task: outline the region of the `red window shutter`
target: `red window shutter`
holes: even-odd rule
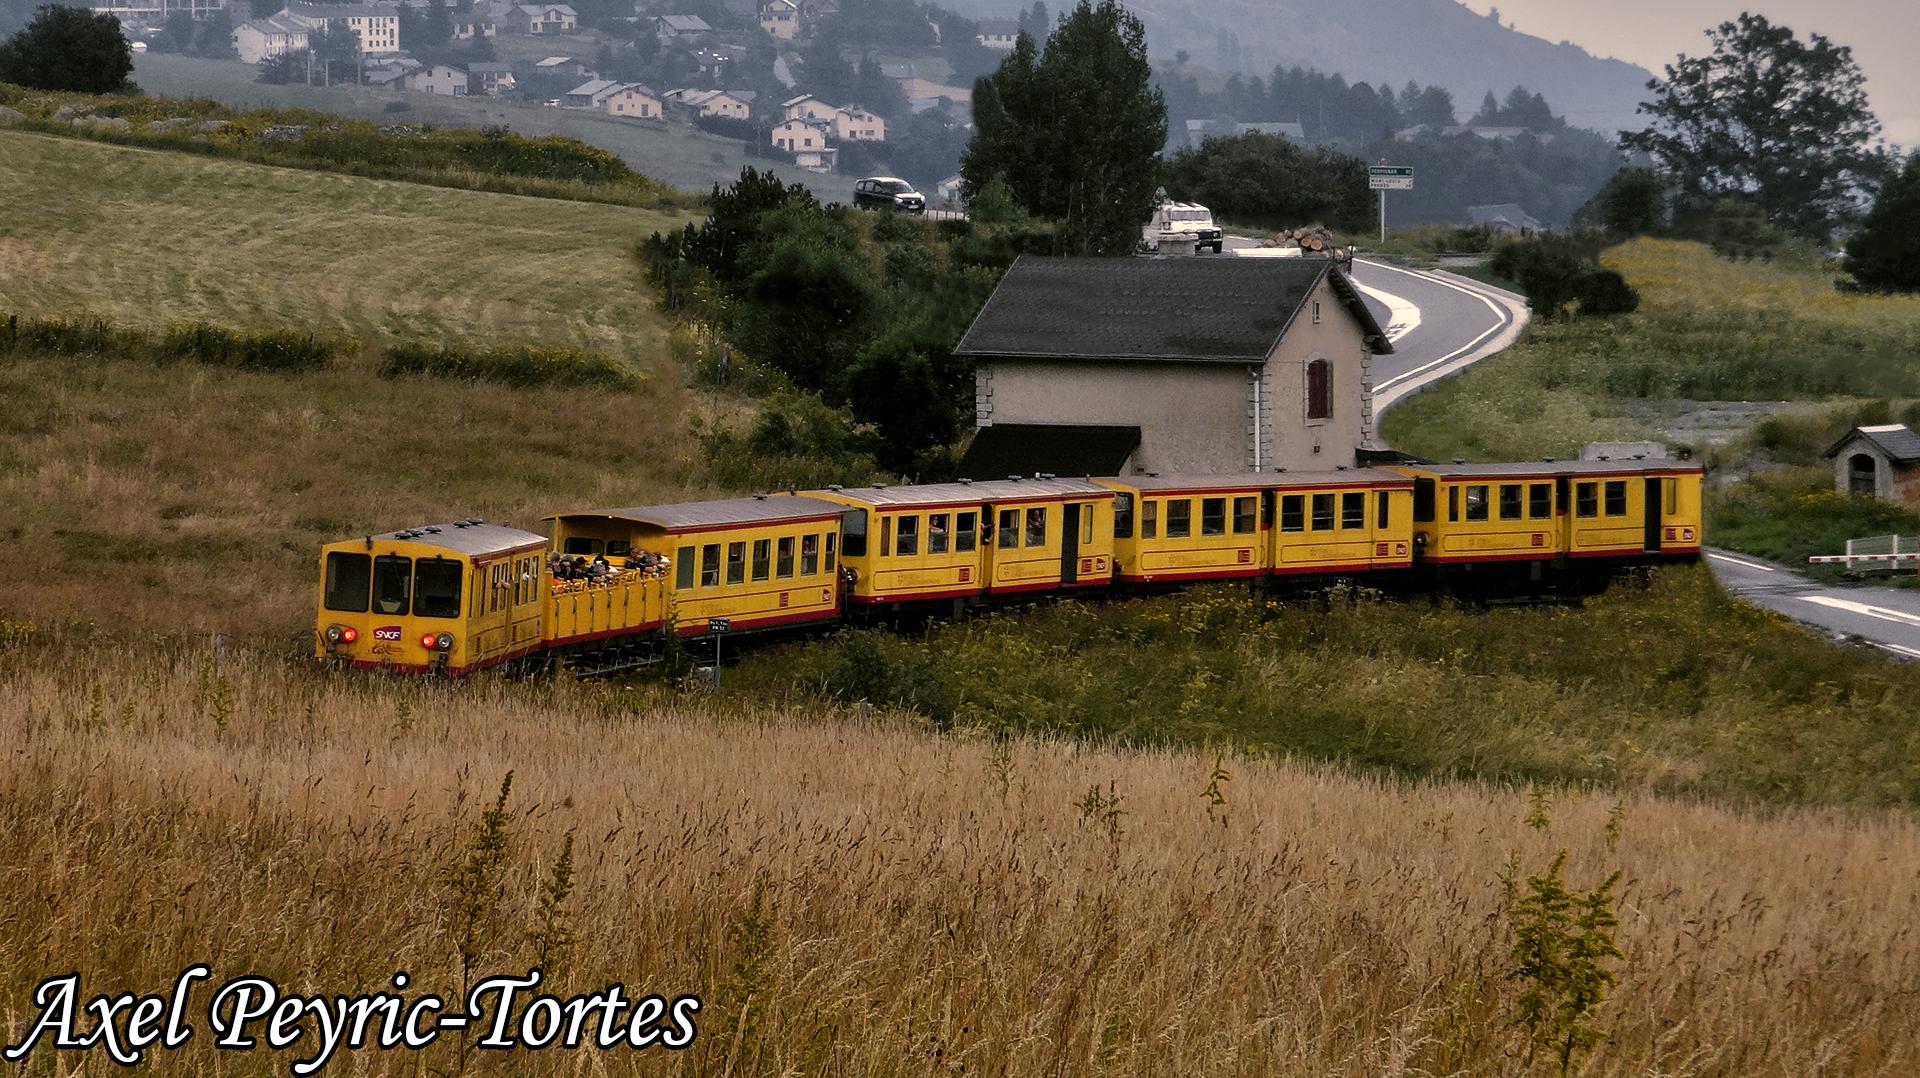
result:
[[[1309,363],[1307,369],[1307,418],[1312,419],[1328,419],[1332,417],[1331,363],[1324,359],[1316,359]]]

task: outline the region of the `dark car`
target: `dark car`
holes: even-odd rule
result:
[[[860,180],[855,184],[854,203],[856,207],[872,209],[889,209],[916,214],[924,213],[927,200],[906,181],[891,177],[869,177]]]

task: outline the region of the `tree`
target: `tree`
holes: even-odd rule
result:
[[[1319,223],[1350,230],[1365,228],[1374,210],[1364,161],[1323,146],[1307,151],[1280,137],[1253,132],[1236,137],[1207,139],[1200,147],[1180,150],[1165,166],[1167,189],[1176,198],[1204,203],[1223,219],[1276,229]]]
[[[1885,185],[1859,231],[1850,238],[1846,247],[1845,268],[1851,278],[1847,286],[1855,290],[1882,292],[1920,292],[1920,152],[1910,156],[1903,170]]]
[[[133,67],[131,49],[116,16],[73,7],[49,5],[40,8],[28,26],[0,45],[0,80],[36,89],[90,93],[121,93],[132,89],[128,79]]]
[[[1890,162],[1874,145],[1882,128],[1868,107],[1863,77],[1849,50],[1816,33],[1804,44],[1789,28],[1774,26],[1760,15],[1744,14],[1707,32],[1713,50],[1707,57],[1682,57],[1665,68],[1665,79],[1648,83],[1654,99],[1638,107],[1654,121],[1644,130],[1620,133],[1623,148],[1650,153],[1678,183],[1680,199],[1690,208],[1703,208],[1726,196],[1752,196],[1770,221],[1807,238],[1820,239],[1852,217],[1856,193],[1877,186]]]
[[[193,17],[189,12],[176,10],[168,15],[164,24],[164,34],[155,43],[164,40],[168,47],[168,51],[183,52],[190,51],[193,47],[196,27]]]
[[[201,21],[197,32],[195,49],[200,55],[211,58],[224,58],[233,56],[235,51],[232,41],[233,25],[227,9],[217,9]]]
[[[1602,228],[1610,232],[1630,236],[1652,233],[1665,227],[1667,220],[1667,194],[1665,181],[1649,168],[1629,167],[1619,170],[1594,197],[1576,213],[1576,224]]]
[[[970,190],[982,190],[993,176],[1001,176],[1016,200],[1034,214],[1060,221],[1056,249],[1071,254],[1119,254],[1138,245],[1140,226],[1151,214],[1158,153],[1167,138],[1167,109],[1161,92],[1153,85],[1143,25],[1114,0],[1082,0],[1049,37],[1044,55],[1037,56],[1031,39],[1023,37],[998,70],[975,85],[975,134],[962,161],[962,174]]]

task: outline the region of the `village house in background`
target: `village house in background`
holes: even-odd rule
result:
[[[405,76],[405,88],[412,91],[436,94],[446,96],[466,96],[470,91],[470,77],[467,71],[445,64],[435,64],[409,73]]]
[[[308,48],[310,33],[333,22],[346,26],[355,34],[362,56],[379,56],[396,54],[400,51],[397,7],[387,4],[335,5],[292,3],[276,14],[243,22],[233,29],[230,40],[242,62],[253,63]]]
[[[608,115],[624,118],[657,119],[663,117],[664,107],[662,100],[650,90],[638,84],[630,84],[623,87],[606,97],[605,102]]]
[[[1875,498],[1896,503],[1920,513],[1920,434],[1901,424],[1856,427],[1829,449],[1825,455],[1834,462],[1836,490],[1841,493]]]
[[[469,80],[469,94],[483,94],[493,96],[502,96],[512,93],[517,84],[511,65],[494,62],[477,62],[467,65]]]
[[[1004,478],[1014,460],[1022,473],[1109,474],[1307,470],[1352,466],[1373,435],[1370,377],[1373,356],[1393,349],[1352,283],[1329,259],[1129,258],[1020,258],[1011,267],[954,352],[976,365],[976,436],[958,470],[970,478]]]
[[[231,42],[242,63],[257,64],[264,60],[307,49],[309,41],[309,31],[306,26],[295,22],[281,14],[244,22],[235,27],[231,36]]]
[[[785,41],[793,41],[799,34],[799,6],[792,0],[770,0],[761,9],[758,19],[760,28],[774,38]]]
[[[1527,213],[1518,204],[1495,204],[1467,207],[1468,223],[1473,226],[1489,228],[1498,234],[1527,237],[1538,234],[1544,227],[1541,221]]]
[[[578,24],[578,16],[574,9],[567,5],[533,5],[521,4],[511,8],[500,20],[509,32],[526,35],[542,35],[565,34],[574,32]]]
[[[674,89],[664,95],[667,102],[685,108],[702,118],[715,117],[745,122],[750,118],[752,105],[757,96],[752,91],[741,91],[686,89]]]

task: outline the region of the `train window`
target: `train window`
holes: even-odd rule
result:
[[[1115,495],[1114,535],[1116,539],[1130,539],[1133,534],[1133,496],[1128,493],[1119,493]]]
[[[836,538],[834,534],[830,532],[825,536],[824,551],[824,562],[823,569],[828,573],[833,573],[835,566],[835,548]]]
[[[362,553],[333,552],[327,557],[324,581],[324,605],[327,610],[345,612],[367,612],[371,573],[371,557]]]
[[[728,544],[726,564],[726,583],[730,585],[744,583],[746,576],[746,543],[742,541]]]
[[[407,615],[409,607],[411,576],[411,559],[398,556],[384,555],[374,559],[372,590],[374,612],[387,615]]]
[[[1222,535],[1226,533],[1226,500],[1222,498],[1208,498],[1202,500],[1202,534],[1207,536]]]
[[[1627,514],[1627,483],[1623,480],[1612,480],[1605,483],[1605,516],[1623,516]]]
[[[1489,519],[1489,486],[1481,484],[1466,486],[1465,501],[1465,519],[1470,522],[1477,521],[1485,521]]]
[[[1166,512],[1166,537],[1171,538],[1185,538],[1191,536],[1191,501],[1187,499],[1170,499],[1165,502]]]
[[[1662,504],[1665,516],[1672,517],[1677,515],[1677,478],[1667,478],[1663,480],[1662,493]]]
[[[1546,519],[1552,516],[1552,485],[1547,483],[1531,484],[1528,491],[1529,501],[1528,514],[1531,519]]]
[[[843,512],[841,520],[842,549],[847,556],[857,557],[864,556],[866,552],[867,524],[868,515],[865,509],[856,509]],[[832,568],[830,557],[828,568]]]
[[[1090,503],[1082,503],[1080,508],[1081,534],[1080,542],[1083,548],[1092,544],[1094,537],[1094,505]]]
[[[915,516],[900,516],[897,521],[897,544],[896,553],[901,556],[916,556],[919,552],[919,518]]]
[[[445,558],[422,559],[416,563],[414,586],[414,614],[419,617],[438,618],[453,618],[459,615],[461,603],[462,565],[459,561]],[[504,587],[497,587],[493,590],[495,610],[504,594]],[[502,579],[508,567],[503,563],[494,566],[494,576]]]
[[[1385,529],[1389,527],[1390,494],[1386,491],[1379,491],[1376,497],[1376,528]]]
[[[752,553],[752,580],[756,582],[768,580],[770,575],[771,549],[771,540],[765,539],[753,540]]]
[[[1331,493],[1312,495],[1312,509],[1311,526],[1314,531],[1332,530],[1335,525],[1335,496]]]
[[[572,555],[592,555],[602,553],[604,544],[599,540],[583,537],[569,537],[565,544],[565,553]]]
[[[1019,544],[1019,511],[1014,509],[1000,510],[998,530],[998,544],[1001,549],[1008,550],[1017,548]]]
[[[682,546],[677,548],[674,560],[676,567],[676,588],[680,590],[689,590],[693,587],[695,578],[694,569],[695,548],[691,546]]]
[[[1501,520],[1520,520],[1523,515],[1522,484],[1502,484],[1499,489],[1499,516]]]
[[[608,557],[626,557],[632,553],[631,542],[624,540],[609,540],[606,545],[606,553]]]
[[[705,587],[719,586],[721,580],[721,546],[716,543],[703,546],[701,554],[701,567],[700,586]]]
[[[1281,531],[1286,532],[1301,532],[1305,530],[1304,506],[1304,495],[1288,495],[1281,499]]]
[[[1359,529],[1365,527],[1365,498],[1363,492],[1346,492],[1341,495],[1341,529]]]
[[[1459,499],[1460,488],[1456,485],[1449,485],[1447,489],[1448,493],[1448,517],[1450,522],[1456,522],[1460,520]]]
[[[1233,515],[1233,529],[1235,534],[1251,534],[1257,530],[1257,500],[1253,495],[1234,498]]]
[[[794,557],[795,541],[792,536],[779,538],[777,549],[776,576],[780,579],[791,579],[794,574]]]
[[[950,541],[948,528],[949,522],[949,514],[931,514],[928,519],[927,554],[944,554],[948,552]]]
[[[975,551],[977,543],[977,515],[973,510],[956,514],[955,543],[954,548],[956,552],[965,553]]]
[[[1590,518],[1598,516],[1598,484],[1593,482],[1584,482],[1576,485],[1576,516],[1584,518]]]
[[[1026,510],[1026,547],[1035,547],[1044,546],[1046,542],[1046,523],[1048,511],[1045,507],[1034,507]]]
[[[1430,478],[1416,478],[1414,482],[1414,497],[1413,518],[1416,523],[1427,523],[1434,521],[1435,501],[1435,481]]]
[[[1156,539],[1158,535],[1158,501],[1143,499],[1140,508],[1140,538],[1145,539]]]
[[[882,557],[890,556],[893,552],[892,543],[893,518],[882,515],[881,520],[881,530],[878,554]]]
[[[811,576],[817,574],[819,570],[819,550],[820,540],[819,536],[811,534],[801,537],[800,554],[800,573],[804,576]]]

